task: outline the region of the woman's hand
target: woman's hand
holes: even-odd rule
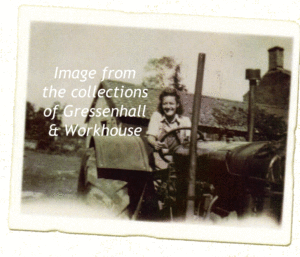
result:
[[[164,148],[167,148],[167,145],[166,144],[159,141],[156,141],[153,146],[154,146],[155,150],[158,151]]]
[[[158,151],[164,148],[168,148],[166,144],[161,142],[157,140],[156,139],[154,136],[150,135],[147,137],[149,144],[153,147],[154,147],[155,150]]]

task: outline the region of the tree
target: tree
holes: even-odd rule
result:
[[[48,117],[45,116],[45,108],[41,107],[39,110],[35,111],[33,103],[27,102],[26,105],[26,125],[25,130],[26,134],[25,137],[29,139],[34,139],[39,141],[38,147],[40,147],[45,149],[49,147],[55,138],[49,135],[49,131],[51,124],[55,124],[56,127],[60,128],[62,124],[62,114],[64,109],[59,102],[55,102],[51,108],[51,115]],[[54,113],[54,106],[58,106],[58,107]]]
[[[32,126],[33,121],[35,117],[35,110],[34,106],[31,102],[27,101],[26,104],[26,115],[25,128],[26,136],[29,137],[31,136]]]
[[[254,140],[256,141],[265,140],[278,140],[286,136],[287,130],[287,125],[285,121],[284,121],[282,117],[278,117],[272,114],[268,114],[265,110],[263,110],[256,108],[255,111],[255,125],[254,125],[256,133],[254,136]]]
[[[54,102],[51,108],[52,109],[52,113],[53,113],[56,106],[58,107],[56,108],[54,117],[51,118],[51,125],[54,124],[56,128],[61,128],[62,124],[62,118],[64,110],[65,107],[61,105],[61,103],[57,101],[55,102]],[[59,130],[58,133],[60,136],[60,131],[62,130]]]
[[[175,71],[171,78],[172,83],[171,85],[175,88],[180,91],[187,91],[186,87],[185,85],[180,83],[181,82],[181,78],[180,74],[181,72],[181,68],[180,64],[176,64],[175,69]]]
[[[145,77],[142,84],[146,87],[151,88],[164,88],[162,87],[172,86],[178,90],[183,91],[187,91],[186,86],[181,83],[181,75],[180,77],[181,69],[181,64],[177,63],[173,57],[164,56],[160,58],[153,58],[149,59],[145,68],[146,71],[149,75]]]

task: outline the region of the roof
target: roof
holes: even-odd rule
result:
[[[243,131],[247,131],[247,117],[245,114],[248,108],[248,103],[243,102],[211,97],[202,95],[200,115],[200,121],[199,125],[208,127],[221,128],[225,128],[230,130]],[[135,98],[117,97],[105,98],[109,103],[109,105],[115,108],[121,108],[122,105],[129,109],[134,107],[136,108],[140,105],[146,105],[145,119],[149,119],[155,110],[156,112],[159,101],[159,95],[163,89],[159,88],[148,88],[148,97],[144,98]],[[118,81],[106,80],[101,82],[98,89],[103,88],[107,90],[117,87],[121,88],[123,85],[125,90],[129,88],[136,89],[138,88],[145,89],[145,87],[129,83]],[[191,118],[192,114],[194,94],[188,93],[180,92],[182,102],[184,109],[183,115]],[[95,97],[92,103],[91,108],[95,107],[98,97]],[[225,124],[223,116],[230,117],[230,119],[225,119]],[[89,122],[89,117],[87,116],[85,123]]]
[[[208,127],[221,128],[225,128],[232,130],[247,131],[247,119],[244,114],[246,113],[247,109],[247,105],[242,102],[225,99],[211,97],[202,95],[200,114],[200,120],[199,125]],[[191,117],[192,115],[194,94],[187,93],[189,94],[182,94],[181,97],[183,103],[184,109],[184,115]],[[224,116],[233,118],[231,124],[228,124],[228,119]]]
[[[270,70],[264,75],[262,79],[265,77],[270,76],[274,76],[274,74],[283,74],[289,76],[291,76],[291,71],[284,69],[280,67],[278,67],[274,70]]]
[[[273,47],[267,50],[270,52],[270,51],[274,51],[278,50],[283,51],[284,49],[282,47],[277,46]]]
[[[149,88],[148,91],[148,97],[144,98],[140,98],[136,97],[134,98],[119,97],[117,98],[113,96],[111,98],[107,98],[105,97],[107,101],[109,101],[111,106],[115,108],[121,108],[122,105],[127,108],[129,109],[134,107],[136,108],[140,105],[147,105],[147,107],[145,113],[146,119],[150,119],[151,116],[154,111],[156,111],[158,103],[158,98],[161,91],[161,89],[155,89]],[[129,83],[118,81],[108,80],[104,80],[104,81],[100,83],[98,90],[102,88],[106,90],[124,86],[124,90],[129,88],[134,89],[145,89],[145,87]],[[92,104],[90,108],[94,108],[98,99],[97,95],[93,100]],[[86,117],[85,123],[89,122],[89,116]]]

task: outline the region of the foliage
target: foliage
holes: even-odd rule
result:
[[[286,136],[287,130],[287,125],[285,121],[284,121],[282,117],[276,117],[276,116],[272,114],[268,114],[266,111],[257,109],[255,111],[255,127],[256,133],[254,137],[255,142],[256,141],[263,140],[277,140],[285,136]]]
[[[25,134],[25,138],[38,140],[38,147],[45,149],[48,148],[55,139],[55,137],[49,135],[49,131],[51,124],[55,124],[56,127],[60,128],[62,124],[62,117],[63,109],[59,102],[55,102],[51,108],[52,111],[50,117],[44,116],[45,108],[41,107],[36,112],[34,105],[27,100],[26,107],[26,117]],[[56,111],[54,116],[53,114],[53,110],[56,105],[59,105]]]
[[[174,57],[164,56],[160,58],[153,58],[149,59],[145,69],[149,75],[143,79],[143,86],[150,88],[161,88],[169,86],[172,86],[178,90],[183,91],[187,91],[186,86],[181,83],[181,75],[180,77],[181,69],[181,64],[176,63]]]

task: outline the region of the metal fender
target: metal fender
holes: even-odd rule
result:
[[[97,168],[106,169],[114,169],[144,171],[153,171],[149,165],[148,155],[146,151],[144,143],[140,137],[130,136],[103,136],[101,137],[94,137],[91,139],[94,143],[96,155],[96,162]]]

